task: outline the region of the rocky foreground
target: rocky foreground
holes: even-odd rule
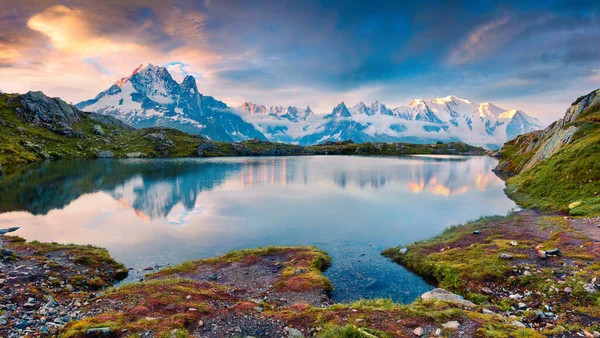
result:
[[[232,337],[393,337],[409,337],[417,335],[454,335],[473,336],[484,327],[504,325],[498,317],[481,313],[481,308],[459,296],[440,290],[429,293],[411,305],[399,305],[387,300],[362,301],[351,304],[334,304],[329,295],[333,285],[320,273],[330,264],[330,256],[312,247],[269,248],[234,252],[219,258],[188,262],[158,271],[141,282],[113,288],[108,287],[125,276],[126,270],[106,256],[106,251],[94,247],[37,243],[26,243],[21,238],[1,235],[2,253],[0,335],[7,337],[38,336],[56,334],[66,337],[105,336]]]
[[[494,314],[508,325],[530,335],[562,337],[580,336],[590,338],[600,336],[600,218],[572,217],[554,214],[540,214],[533,211],[522,211],[503,217],[492,217],[450,229],[436,238],[411,245],[385,250],[385,255],[421,275],[432,278],[442,287],[465,296],[469,300],[479,305],[485,313]],[[490,327],[483,331],[488,335],[508,335]]]
[[[423,276],[433,278],[440,286],[409,305],[395,304],[388,300],[366,300],[348,304],[335,304],[329,294],[333,286],[322,273],[330,263],[330,256],[314,247],[279,247],[239,251],[217,258],[188,262],[151,273],[142,282],[111,287],[117,281],[125,277],[128,271],[109,257],[105,250],[89,246],[62,245],[30,242],[0,232],[2,251],[0,284],[0,337],[38,336],[56,334],[66,337],[102,336],[187,337],[404,337],[431,336],[465,337],[480,336],[509,337],[513,336],[600,337],[600,275],[600,221],[596,218],[574,218],[521,211],[508,217],[490,218],[451,229],[434,239],[405,247],[389,249],[385,254]]]

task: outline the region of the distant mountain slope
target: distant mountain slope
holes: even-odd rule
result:
[[[287,118],[283,115],[270,113],[274,109],[267,110],[265,106],[247,102],[238,108],[246,121],[252,122],[271,141],[295,142],[304,145],[316,144],[328,141],[341,141],[349,138],[356,142],[400,142],[429,143],[437,141],[459,141],[492,149],[497,149],[506,141],[522,134],[544,128],[541,122],[519,110],[507,110],[489,103],[476,104],[453,95],[428,101],[414,100],[407,106],[390,108],[379,102],[375,102],[370,105],[360,102],[349,109],[344,102],[338,104],[328,115],[300,114],[303,118]]]
[[[495,171],[516,176],[507,181],[507,193],[523,206],[568,211],[573,214],[600,214],[600,88],[577,99],[568,109],[564,117],[542,130],[522,135],[506,143],[499,152],[501,160]]]
[[[171,76],[166,68],[147,64],[140,66],[133,71],[131,75],[118,81],[105,91],[101,92],[95,98],[76,104],[77,108],[115,117],[137,128],[157,126],[174,128],[190,133],[203,135],[213,140],[226,141],[236,141],[253,138],[265,139],[264,135],[256,130],[254,126],[246,122],[238,115],[231,113],[226,104],[211,97],[202,95],[198,91],[195,79],[191,76],[186,76],[180,85]]]

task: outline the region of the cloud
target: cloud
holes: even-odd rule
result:
[[[50,40],[53,46],[59,50],[89,56],[95,56],[108,53],[123,52],[139,52],[146,48],[131,42],[120,43],[105,36],[97,34],[90,25],[90,21],[87,14],[79,9],[72,9],[62,5],[55,5],[32,17],[28,20],[27,25],[30,29],[37,31],[47,36]]]
[[[503,30],[509,22],[509,17],[504,17],[488,23],[475,29],[460,46],[451,53],[448,60],[449,64],[454,65],[458,65],[467,63],[483,56],[487,56],[499,48],[500,40],[507,40],[507,32]]]
[[[180,8],[174,7],[164,24],[164,29],[166,33],[172,36],[177,36],[183,38],[200,39],[204,39],[203,29],[204,27],[206,17],[203,13],[196,11],[184,11]]]

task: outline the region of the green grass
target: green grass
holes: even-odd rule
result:
[[[600,125],[593,125],[585,124],[583,132],[580,128],[573,142],[565,146],[553,156],[543,160],[528,170],[508,180],[506,192],[519,204],[527,208],[534,208],[555,211],[567,211],[574,215],[600,215]],[[569,204],[580,201],[582,205],[569,210]]]
[[[560,150],[549,157],[535,164],[525,171],[520,171],[539,149],[534,146],[538,140],[539,132],[522,135],[504,145],[501,151],[501,163],[499,167],[505,172],[512,173],[517,175],[508,179],[506,193],[520,205],[526,208],[532,208],[547,211],[554,211],[567,212],[573,215],[582,215],[591,216],[600,215],[600,104],[595,104],[581,112],[574,122],[566,124],[564,128],[576,127],[577,129],[569,144],[564,145]],[[580,202],[578,206],[569,208],[569,204]]]

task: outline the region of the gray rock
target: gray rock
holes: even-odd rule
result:
[[[511,324],[516,327],[519,328],[526,328],[526,325],[519,321],[514,320]]]
[[[487,287],[483,287],[481,290],[483,293],[488,294],[493,294],[493,290],[492,292],[491,288]]]
[[[293,328],[286,327],[286,331],[288,331],[289,337],[304,337],[303,333],[300,330]]]
[[[196,152],[199,157],[201,157],[205,156],[204,152],[207,150],[211,150],[216,149],[216,145],[214,142],[207,140],[205,140],[198,148],[197,152]]]
[[[108,150],[101,150],[103,151],[99,151],[97,157],[100,158],[113,158],[114,156],[113,152]]]
[[[404,247],[403,247],[399,249],[399,254],[403,255],[407,253],[408,249]]]
[[[502,259],[509,260],[513,258],[511,255],[504,253],[502,253],[499,257]]]
[[[99,328],[92,328],[87,330],[86,333],[86,334],[91,335],[97,335],[99,334],[108,335],[112,332],[111,331],[110,327],[103,327]]]
[[[92,129],[93,133],[100,136],[105,136],[105,132],[104,131],[100,125],[94,125]]]
[[[467,300],[460,296],[441,288],[437,288],[433,290],[425,293],[420,297],[424,300],[433,300],[442,301],[459,305],[471,308],[475,308],[476,306],[475,304]]]
[[[163,151],[168,150],[175,147],[175,145],[172,140],[168,138],[168,137],[164,131],[160,132],[147,134],[144,138],[152,143],[154,149],[158,151]]]
[[[546,250],[546,254],[549,256],[561,256],[562,254],[562,252],[558,249],[553,249],[549,250]]]

